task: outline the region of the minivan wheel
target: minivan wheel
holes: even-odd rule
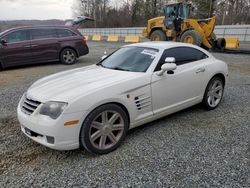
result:
[[[67,48],[63,50],[60,55],[60,59],[63,64],[70,65],[76,63],[77,57],[76,53],[73,49]]]
[[[97,108],[88,115],[83,124],[81,128],[79,142],[80,140],[80,145],[90,152],[96,154],[105,154],[110,152],[116,149],[120,145],[122,141],[125,137],[127,133],[129,125],[127,116],[123,109],[119,106],[115,104],[107,104]]]
[[[212,78],[208,84],[204,95],[203,102],[204,106],[209,110],[213,110],[213,109],[217,108],[221,101],[223,96],[224,90],[224,84],[221,78],[216,76],[217,77]]]

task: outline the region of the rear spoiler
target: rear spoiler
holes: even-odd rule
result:
[[[80,16],[75,19],[69,21],[65,23],[65,26],[78,27],[80,26],[80,24],[86,21],[93,21],[95,20],[89,17],[84,16]]]

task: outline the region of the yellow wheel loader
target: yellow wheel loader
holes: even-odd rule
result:
[[[215,16],[211,18],[207,19],[198,20],[190,18],[190,14],[192,9],[192,5],[188,3],[171,3],[173,4],[166,5],[163,11],[165,16],[158,17],[148,20],[147,28],[143,32],[143,36],[148,38],[153,41],[177,41],[181,42],[194,44],[203,47],[207,49],[215,48],[220,49],[224,49],[226,46],[226,40],[223,38],[216,39],[216,35],[213,33],[215,26],[216,18]],[[239,44],[235,44],[235,48],[237,48]]]

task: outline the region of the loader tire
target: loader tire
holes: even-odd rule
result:
[[[199,46],[201,46],[202,42],[202,39],[200,35],[197,31],[193,30],[188,30],[182,34],[181,38],[181,42],[193,44]]]
[[[216,43],[216,47],[221,50],[224,50],[226,47],[226,42],[225,38],[220,38],[218,39],[217,39]]]
[[[166,34],[161,30],[157,30],[153,31],[153,32],[150,36],[150,40],[153,41],[166,41],[167,39]]]

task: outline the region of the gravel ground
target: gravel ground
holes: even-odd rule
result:
[[[225,93],[224,99],[219,107],[213,111],[205,111],[199,105],[131,130],[123,143],[117,150],[109,154],[101,156],[92,155],[83,150],[65,151],[55,151],[44,147],[32,141],[22,134],[16,116],[16,107],[23,92],[36,80],[47,75],[57,72],[96,63],[100,58],[105,50],[109,53],[123,44],[107,43],[89,43],[91,53],[80,59],[78,63],[72,66],[66,66],[57,63],[11,69],[0,72],[0,187],[90,187],[102,186],[127,187],[165,187],[169,186],[174,187],[250,187],[250,68],[249,55],[213,54],[218,58],[228,62],[230,70],[230,78]]]

